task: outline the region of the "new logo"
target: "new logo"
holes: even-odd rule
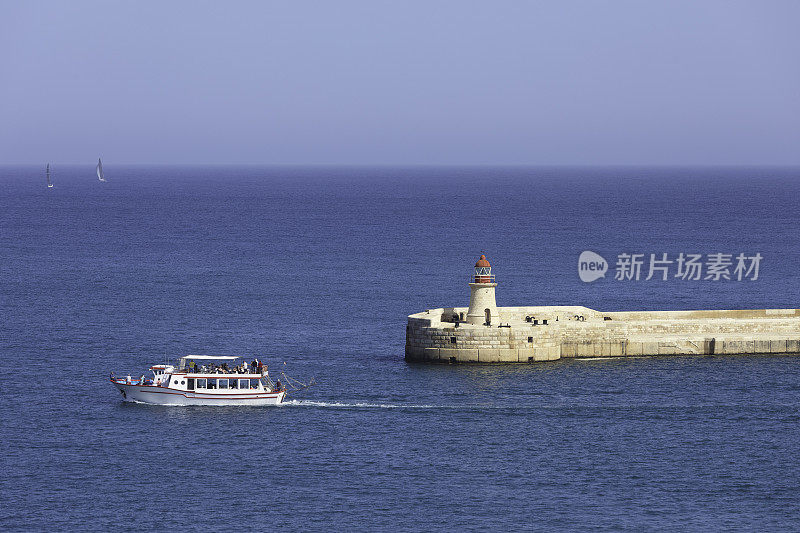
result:
[[[608,263],[603,257],[596,253],[591,251],[584,251],[579,255],[578,268],[578,272],[580,279],[584,282],[592,282],[604,276],[608,269]]]

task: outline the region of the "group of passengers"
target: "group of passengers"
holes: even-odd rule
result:
[[[149,386],[154,384],[153,380],[148,378],[144,374],[137,380],[133,380],[130,374],[126,375],[125,384],[132,384],[144,386]],[[112,372],[111,377],[113,381],[115,378]]]
[[[197,365],[194,360],[188,363],[190,373],[215,374],[243,374],[254,373],[261,374],[268,369],[260,360],[255,359],[249,364],[245,361],[233,367],[229,367],[227,363],[217,364],[211,363],[208,365]]]

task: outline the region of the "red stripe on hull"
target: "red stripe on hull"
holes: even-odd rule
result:
[[[262,393],[261,395],[243,394],[224,394],[199,393],[195,392],[187,396],[187,391],[183,391],[166,387],[160,387],[133,385],[111,381],[114,385],[135,388],[141,393],[180,395],[188,399],[219,400],[244,400],[273,399],[277,398],[283,393]]]

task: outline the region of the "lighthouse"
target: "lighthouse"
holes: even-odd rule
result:
[[[485,255],[481,255],[475,266],[474,274],[469,284],[471,292],[470,301],[466,322],[473,324],[490,326],[495,325],[499,325],[499,316],[496,303],[495,290],[497,284],[491,272],[491,266]]]

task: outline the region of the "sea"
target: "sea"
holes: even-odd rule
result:
[[[93,165],[52,165],[54,188],[46,188],[44,166],[0,166],[0,526],[1,530],[484,531],[767,531],[800,529],[800,358],[788,356],[704,356],[564,360],[517,365],[420,365],[403,360],[407,315],[433,308],[467,305],[474,263],[482,253],[493,263],[499,306],[577,305],[606,310],[800,308],[800,169],[775,167],[413,167],[129,166],[104,163],[107,183],[97,181]],[[263,359],[271,371],[316,384],[277,407],[172,407],[124,403],[108,374],[141,376],[149,366],[188,354],[241,355]],[[606,275],[588,283],[578,277],[578,257],[588,250],[607,260]],[[699,280],[678,275],[680,254],[697,254],[706,269]],[[641,273],[618,267],[632,257],[641,261]],[[671,261],[668,271],[649,272],[653,260]]]

